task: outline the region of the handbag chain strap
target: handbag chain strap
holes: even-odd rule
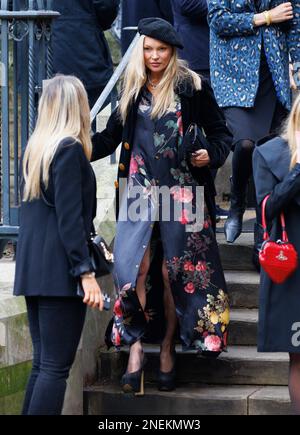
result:
[[[271,195],[269,193],[264,199],[262,203],[262,225],[264,233],[263,237],[264,241],[268,240],[270,237],[267,229],[266,218],[266,204]],[[284,213],[282,211],[280,215],[280,216],[282,231],[282,240],[285,244],[289,242],[286,229]]]

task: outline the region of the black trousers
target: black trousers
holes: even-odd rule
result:
[[[75,358],[84,323],[86,310],[86,306],[80,298],[56,297],[38,297],[26,297],[29,325],[33,346],[33,365],[26,391],[22,414],[25,415],[61,415],[66,387],[66,381]]]

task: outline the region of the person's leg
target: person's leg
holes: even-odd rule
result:
[[[290,354],[289,379],[289,391],[292,404],[293,412],[294,410],[295,414],[300,415],[300,354]]]
[[[35,382],[28,410],[28,415],[57,415],[61,414],[65,394],[66,384],[70,369],[73,364],[84,323],[86,308],[81,299],[77,298],[51,297],[39,297],[39,322],[41,342],[41,356],[39,373]]]
[[[22,415],[27,415],[32,395],[36,380],[39,374],[40,366],[40,358],[41,346],[39,324],[38,303],[39,297],[26,297],[27,312],[30,332],[33,346],[33,362],[30,377],[27,384],[23,407],[22,411]]]
[[[164,286],[164,307],[166,322],[166,333],[161,345],[160,362],[160,370],[163,372],[169,372],[173,369],[174,363],[173,359],[174,345],[175,347],[174,341],[175,331],[176,333],[177,321],[176,310],[174,301],[169,280],[167,267],[165,259],[163,262],[162,271]]]
[[[146,304],[146,282],[147,276],[150,266],[150,243],[146,250],[142,261],[140,265],[137,281],[136,290],[137,295],[141,306],[144,311]],[[127,373],[131,373],[135,372],[139,370],[141,366],[141,362],[143,358],[143,351],[142,344],[140,339],[131,345],[127,368]]]
[[[245,139],[237,142],[235,145],[232,163],[231,197],[231,204],[228,218],[224,226],[227,242],[233,243],[241,233],[243,217],[246,207],[246,198],[247,184],[252,172],[252,157],[255,145],[255,143],[249,139]]]
[[[145,361],[144,358],[144,354],[141,340],[138,340],[130,346],[130,352],[126,371],[122,377],[121,383],[124,393],[133,393],[136,395],[144,395],[144,381],[143,366]],[[150,243],[146,250],[140,265],[136,287],[136,293],[143,311],[146,305],[146,282],[147,276],[150,266]]]

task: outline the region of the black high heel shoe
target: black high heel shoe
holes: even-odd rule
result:
[[[122,377],[121,383],[123,392],[126,393],[132,393],[136,396],[143,396],[144,394],[144,368],[146,364],[146,358],[144,354],[142,362],[141,367],[138,371],[137,371],[130,373],[126,372]]]
[[[159,369],[158,376],[158,390],[161,391],[168,391],[166,392],[173,391],[176,387],[175,379],[176,375],[176,371],[175,369],[176,361],[176,354],[175,349],[172,353],[173,363],[173,367],[171,371],[167,372],[163,372]]]

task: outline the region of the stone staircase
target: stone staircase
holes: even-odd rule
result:
[[[259,276],[255,271],[251,263],[253,233],[242,235],[234,245],[227,245],[222,234],[217,234],[231,302],[231,317],[228,353],[224,353],[217,359],[209,359],[195,356],[192,352],[182,353],[179,346],[177,350],[177,389],[170,393],[159,392],[156,387],[156,375],[158,368],[158,354],[159,350],[157,346],[144,346],[148,359],[146,370],[146,387],[145,396],[137,398],[122,393],[119,386],[119,380],[126,367],[128,348],[120,352],[100,350],[98,358],[98,383],[84,389],[84,413],[91,415],[158,415],[268,415],[291,414],[287,384],[288,374],[288,355],[279,353],[256,353],[258,309],[258,294]]]

